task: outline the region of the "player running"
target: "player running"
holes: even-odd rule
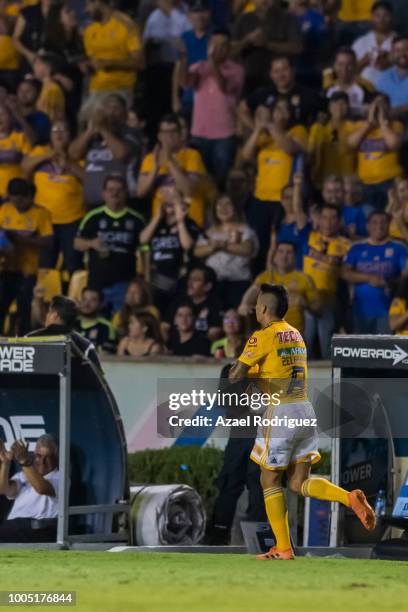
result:
[[[311,465],[321,460],[318,450],[318,435],[315,427],[299,427],[297,420],[295,428],[277,427],[259,428],[250,458],[261,466],[261,484],[263,489],[267,516],[277,543],[267,553],[257,556],[257,560],[294,560],[294,552],[291,545],[287,509],[282,486],[282,475],[286,471],[289,489],[298,494],[323,500],[338,502],[352,509],[367,530],[374,530],[376,523],[375,514],[361,490],[347,491],[322,478],[310,478]],[[231,383],[249,376],[257,379],[257,384],[261,390],[270,394],[279,392],[281,404],[268,407],[265,417],[284,417],[308,420],[315,418],[314,410],[307,396],[307,351],[301,334],[284,320],[288,307],[288,295],[284,286],[263,284],[256,303],[256,318],[262,328],[251,336],[237,362],[230,370],[229,379]]]

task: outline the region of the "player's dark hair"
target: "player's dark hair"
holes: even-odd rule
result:
[[[275,315],[282,319],[283,319],[287,312],[288,308],[288,294],[286,289],[283,285],[271,284],[262,284],[260,288],[261,294],[269,294],[273,295],[276,299],[277,303]]]
[[[75,301],[62,295],[58,295],[53,297],[50,303],[50,310],[57,313],[59,317],[65,326],[71,329],[74,327],[76,320],[78,316],[78,309]]]
[[[22,178],[14,178],[9,181],[7,188],[7,192],[9,196],[31,197],[32,199],[35,195],[36,191],[35,185],[31,182]]]

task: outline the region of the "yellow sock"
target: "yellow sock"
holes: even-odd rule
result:
[[[339,487],[327,480],[322,478],[308,478],[303,484],[301,488],[301,492],[304,497],[311,497],[323,500],[338,502],[348,507],[350,506],[348,495],[348,491]]]
[[[280,487],[272,487],[264,490],[264,495],[266,511],[268,519],[274,533],[276,540],[276,547],[282,551],[290,549],[291,547],[290,535],[288,521],[288,514],[283,489]]]

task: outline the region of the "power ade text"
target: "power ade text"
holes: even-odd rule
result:
[[[35,348],[31,347],[17,346],[0,346],[0,373],[19,373],[34,372],[34,362]]]

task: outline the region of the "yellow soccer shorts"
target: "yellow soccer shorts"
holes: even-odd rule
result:
[[[284,403],[267,409],[263,415],[259,415],[257,434],[253,449],[250,458],[261,466],[271,471],[287,469],[291,464],[306,462],[315,463],[321,459],[318,450],[319,437],[317,431],[317,421],[313,406],[309,401],[302,401],[297,403]]]

